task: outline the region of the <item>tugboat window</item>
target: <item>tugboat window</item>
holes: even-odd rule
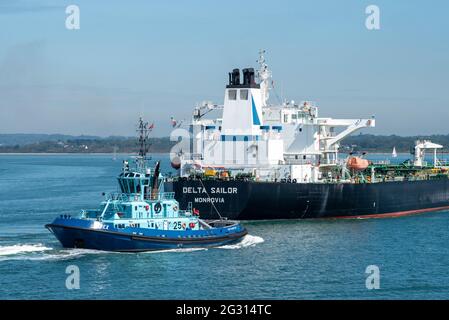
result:
[[[135,193],[134,182],[133,180],[129,180],[128,182],[129,188],[129,193]]]
[[[126,193],[125,187],[122,179],[119,179],[119,183],[120,189],[122,193]]]
[[[236,100],[237,98],[237,90],[229,90],[228,95],[229,100]]]

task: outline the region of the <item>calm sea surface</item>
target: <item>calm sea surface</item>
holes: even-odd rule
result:
[[[116,191],[116,175],[120,172],[122,155],[114,162],[111,155],[0,155],[0,299],[283,299],[432,299],[449,299],[449,211],[392,219],[244,222],[250,233],[240,245],[204,250],[185,250],[151,253],[108,253],[77,249],[64,249],[44,227],[57,215],[77,213],[82,208],[95,208],[102,199],[101,192]],[[366,277],[365,270],[371,264],[380,268],[380,290],[368,290],[365,285]],[[66,267],[76,265],[80,271],[80,290],[66,289]],[[169,170],[167,156],[154,156],[163,160],[164,170]]]

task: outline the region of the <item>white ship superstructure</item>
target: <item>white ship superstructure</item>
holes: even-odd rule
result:
[[[344,166],[339,158],[339,148],[341,140],[359,129],[376,126],[374,117],[367,119],[338,119],[318,117],[318,108],[315,103],[308,101],[297,103],[293,101],[274,104],[268,103],[271,86],[271,75],[261,50],[259,61],[260,69],[256,72],[251,68],[243,69],[241,74],[239,69],[234,69],[229,75],[229,82],[225,90],[224,105],[205,103],[195,108],[189,129],[191,137],[190,152],[183,151],[180,157],[180,176],[189,176],[199,171],[203,172],[209,168],[217,170],[224,169],[231,175],[248,174],[261,181],[278,181],[285,180],[298,183],[316,183],[331,179],[338,175],[339,180],[344,179]]]

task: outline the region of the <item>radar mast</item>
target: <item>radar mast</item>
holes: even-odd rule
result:
[[[152,130],[154,124],[150,125],[148,124],[150,123],[142,121],[144,120],[140,116],[137,129],[138,137],[139,151],[137,159],[137,164],[140,169],[144,169],[147,158],[146,156],[149,150],[150,145],[149,142],[149,134]]]
[[[266,63],[264,55],[266,51],[261,49],[259,52],[259,58],[257,61],[259,64],[259,69],[257,72],[257,76],[259,80],[260,84],[261,97],[263,106],[267,106],[268,101],[269,97],[270,83],[269,79],[271,79],[272,75],[271,70],[269,70],[268,66]]]

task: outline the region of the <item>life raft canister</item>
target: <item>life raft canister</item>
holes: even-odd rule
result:
[[[173,211],[176,212],[178,211],[178,207],[176,205],[173,207]]]
[[[154,209],[155,213],[160,213],[162,209],[162,206],[160,202],[159,202],[154,205]]]

